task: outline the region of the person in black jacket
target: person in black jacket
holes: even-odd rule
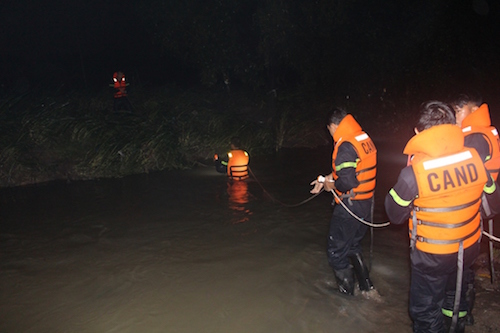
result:
[[[489,203],[492,215],[500,211],[500,194],[492,177],[486,169],[480,156],[476,150],[464,146],[464,138],[460,129],[456,125],[452,109],[444,103],[437,101],[428,101],[421,106],[420,117],[415,128],[415,135],[407,144],[403,152],[411,157],[409,165],[401,171],[397,182],[385,197],[385,208],[391,223],[398,224],[409,223],[411,271],[410,300],[409,310],[413,323],[413,331],[423,333],[465,332],[465,318],[468,308],[466,295],[467,283],[462,277],[467,277],[478,255],[481,237],[481,199]]]
[[[372,221],[372,208],[375,185],[377,151],[372,141],[352,116],[341,109],[336,108],[329,115],[327,119],[327,128],[334,141],[335,145],[332,157],[332,173],[324,177],[320,176],[310,184],[315,186],[310,193],[318,193],[323,189],[327,191],[335,191],[344,205],[356,216],[367,221]],[[368,269],[363,259],[361,242],[368,228],[365,224],[361,223],[344,208],[338,199],[330,223],[327,251],[328,261],[334,272],[339,292],[350,295],[354,294],[356,275],[362,295],[368,298],[379,298],[370,278]]]

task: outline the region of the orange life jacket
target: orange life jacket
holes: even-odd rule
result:
[[[373,197],[376,183],[377,159],[377,150],[371,138],[363,131],[361,127],[356,121],[352,115],[348,114],[340,123],[334,134],[335,147],[332,156],[332,173],[335,180],[338,178],[336,172],[345,167],[354,167],[356,171],[356,177],[360,184],[348,193],[336,192],[342,197],[348,197],[352,200],[365,200]],[[337,156],[339,147],[343,142],[348,142],[353,145],[359,158],[351,165],[335,165],[335,161]]]
[[[464,147],[463,134],[456,125],[447,124],[433,127],[423,131],[411,139],[407,144],[404,150],[405,154],[414,156],[410,163],[414,172],[418,187],[418,195],[414,201],[414,208],[409,223],[409,233],[412,245],[424,252],[435,254],[449,254],[458,252],[460,242],[463,242],[463,249],[467,248],[479,241],[481,234],[480,224],[481,220],[480,212],[481,198],[484,186],[487,182],[488,176],[480,156],[475,149]]]
[[[235,179],[241,180],[247,178],[248,178],[248,170],[249,156],[247,152],[243,150],[238,149],[236,150],[231,150],[228,154],[227,174],[230,178]]]
[[[126,82],[125,76],[123,73],[119,72],[115,72],[113,75],[113,85],[116,90],[115,95],[114,93],[114,98],[119,98],[127,96],[126,86],[129,86]]]
[[[500,140],[497,129],[491,125],[490,115],[487,104],[482,104],[477,110],[467,116],[462,123],[462,130],[465,136],[476,133],[482,134],[489,146],[489,155],[484,162],[487,169],[495,181],[497,180],[500,169]]]

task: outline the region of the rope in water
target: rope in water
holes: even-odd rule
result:
[[[389,225],[390,225],[390,221],[388,221],[381,223],[372,223],[361,218],[352,212],[339,197],[336,192],[332,189],[331,191],[334,196],[337,200],[347,212],[357,220],[362,223],[368,226],[373,227],[385,227]]]
[[[390,225],[390,221],[386,221],[381,223],[374,223],[367,221],[353,213],[345,204],[339,197],[335,191],[331,190],[333,195],[344,209],[352,216],[357,220],[362,223],[366,225],[371,227],[378,228],[385,227]],[[258,179],[250,168],[248,168],[252,176],[256,181],[265,193],[274,201],[279,203],[284,206],[289,207],[295,207],[299,206],[308,202],[316,197],[324,191],[323,189],[311,197],[296,204],[287,204],[277,199],[270,194],[262,185]],[[485,231],[481,232],[491,240],[495,241],[500,243],[500,238],[494,236]]]
[[[306,203],[318,196],[322,191],[321,191],[313,196],[296,204],[287,204],[283,202],[282,202],[274,197],[267,191],[254,174],[252,170],[251,170],[249,166],[248,169],[250,173],[255,180],[265,193],[274,201],[279,203],[284,206],[289,207],[296,207]]]
[[[249,167],[248,168],[249,172],[259,185],[262,189],[272,200],[277,202],[287,207],[296,207],[306,203],[316,197],[324,191],[324,189],[322,189],[317,193],[311,197],[296,204],[287,204],[280,201],[275,198],[265,189]],[[336,193],[332,189],[332,193],[344,208],[350,214],[359,221],[371,227],[384,227],[389,225],[390,223],[389,221],[382,223],[372,223],[361,218],[356,215],[341,201]]]

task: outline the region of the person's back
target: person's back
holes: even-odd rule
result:
[[[115,88],[115,92],[114,97],[117,98],[126,97],[127,95],[126,86],[127,88],[128,84],[126,81],[125,76],[123,72],[119,71],[120,72],[115,72],[113,75],[113,87]]]
[[[478,153],[472,149],[463,146],[463,136],[459,128],[454,125],[437,125],[412,138],[405,148],[405,153],[414,154],[411,164],[418,188],[418,195],[414,201],[414,218],[418,223],[411,220],[409,228],[413,244],[419,249],[425,252],[437,254],[446,254],[458,252],[459,240],[465,237],[464,248],[468,248],[471,244],[478,241],[481,235],[479,210],[483,188],[487,181],[488,177]],[[428,142],[439,142],[442,144],[430,146]]]
[[[220,173],[225,173],[232,179],[239,180],[243,180],[248,178],[248,174],[249,154],[245,150],[241,149],[241,143],[239,137],[233,137],[231,140],[231,149],[227,155],[227,159],[221,159],[217,154],[214,156],[214,160],[216,171]]]
[[[248,178],[248,170],[249,156],[247,152],[241,149],[233,149],[228,153],[229,157],[227,167],[227,173],[230,178],[240,180]]]
[[[113,82],[110,86],[114,87],[115,91],[114,95],[114,100],[113,109],[115,112],[120,111],[125,111],[132,112],[132,106],[128,100],[126,87],[130,85],[126,80],[124,73],[120,71],[113,73]]]
[[[464,292],[467,283],[461,277],[469,275],[473,264],[478,255],[481,235],[481,216],[480,207],[483,198],[490,203],[495,213],[500,209],[498,202],[500,198],[495,183],[487,171],[479,154],[475,149],[464,146],[464,137],[461,130],[455,123],[455,118],[450,107],[442,102],[432,101],[422,104],[419,120],[415,129],[416,134],[406,145],[404,153],[412,157],[409,165],[401,171],[396,184],[388,193],[385,200],[386,213],[393,224],[409,223],[411,272],[409,313],[414,323],[413,332],[444,332],[446,326],[456,325],[457,332],[463,332],[465,325],[464,313],[467,313],[468,303]]]

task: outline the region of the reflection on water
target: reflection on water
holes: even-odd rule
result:
[[[246,180],[227,180],[227,192],[229,196],[229,207],[232,211],[231,219],[231,223],[234,224],[248,222],[252,213],[252,212],[247,206],[249,199],[248,184]]]
[[[210,168],[143,175],[122,179],[71,183],[57,183],[29,188],[0,190],[0,283],[1,333],[74,332],[78,333],[197,332],[237,333],[382,332],[391,333],[412,332],[406,308],[409,283],[407,230],[394,227],[374,231],[373,259],[371,276],[384,301],[381,305],[360,297],[343,297],[335,292],[335,280],[326,259],[325,248],[331,209],[331,197],[325,193],[302,205],[293,208],[285,207],[270,199],[259,185],[279,201],[294,204],[309,197],[309,181],[330,168],[330,148],[320,151],[294,151],[289,154],[260,160],[254,157],[252,168],[258,180],[230,181]],[[405,162],[381,156],[381,175],[389,180],[379,182],[375,221],[384,221],[383,196]],[[363,243],[368,254],[369,238]]]

